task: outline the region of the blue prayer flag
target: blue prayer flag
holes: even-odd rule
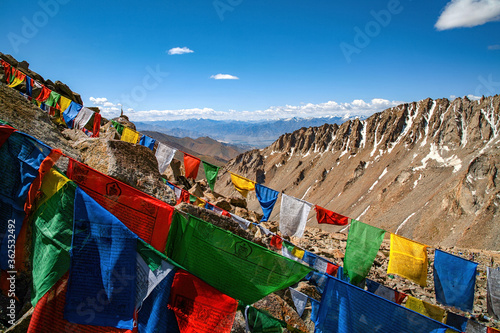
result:
[[[340,332],[344,333],[365,332],[404,333],[444,333],[448,326],[401,306],[384,299],[336,278],[328,277],[325,291],[322,296],[320,307],[315,319],[315,333],[329,333]]]
[[[133,319],[135,303],[136,281],[136,260],[137,236],[133,233],[115,217],[78,187],[75,194],[73,236],[71,253],[71,262],[64,317],[68,321],[79,324],[99,326],[108,326],[126,329],[133,329]]]
[[[32,79],[28,76],[26,76],[26,94],[31,97],[32,95]]]
[[[63,113],[63,117],[65,122],[68,127],[69,128],[73,128],[73,126],[74,120],[82,108],[83,106],[79,104],[72,101],[69,106]]]
[[[156,140],[145,135],[142,135],[142,136],[139,143],[142,145],[147,147],[153,151]]]
[[[454,306],[464,311],[472,311],[473,305],[477,263],[464,259],[436,249],[434,263],[434,279],[436,299],[439,303],[450,306]]]
[[[20,232],[25,215],[24,207],[30,187],[32,183],[38,175],[38,170],[42,162],[50,153],[53,150],[48,146],[28,135],[17,131],[9,134],[10,129],[6,128],[1,130],[0,135],[3,137],[8,137],[0,148],[0,164],[3,168],[0,177],[0,268],[4,270],[14,270],[14,258],[9,258],[9,244],[14,244],[8,240],[17,239]]]
[[[447,325],[455,328],[460,332],[466,332],[468,318],[461,316],[451,312],[448,312],[447,315],[446,319],[446,323]]]
[[[268,221],[270,215],[273,209],[278,197],[279,192],[276,191],[264,186],[259,184],[255,184],[255,189],[257,198],[261,206],[264,215],[260,222]]]

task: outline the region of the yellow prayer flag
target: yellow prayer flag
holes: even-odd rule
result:
[[[409,295],[405,306],[409,309],[419,313],[440,322],[444,322],[445,316],[446,311],[439,307],[423,301],[413,297]]]
[[[427,260],[427,246],[396,235],[391,233],[390,248],[390,255],[387,273],[390,274],[396,274],[406,278],[412,280],[422,286],[426,286],[428,261]]]
[[[297,247],[294,247],[292,251],[292,255],[293,255],[298,258],[301,259],[304,257],[305,251]]]
[[[12,82],[8,86],[12,88],[17,86],[23,83],[25,79],[26,76],[24,75],[20,76],[16,76]]]
[[[69,179],[62,174],[58,172],[55,168],[51,168],[43,178],[41,186],[41,191],[42,195],[38,201],[36,205],[40,206],[50,198],[63,187],[66,183],[70,181]]]
[[[71,102],[71,100],[61,95],[60,100],[59,98],[60,111],[63,112],[70,106]]]
[[[131,143],[136,144],[139,139],[139,133],[134,130],[127,127],[124,127],[121,138],[121,140],[127,142]]]
[[[238,175],[231,173],[231,179],[235,188],[246,198],[248,193],[248,191],[252,191],[255,190],[255,182],[252,181]]]

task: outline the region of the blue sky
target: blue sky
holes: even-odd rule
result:
[[[346,114],[369,114],[403,102],[409,102],[428,98],[492,95],[500,93],[500,0],[370,1],[264,1],[260,0],[122,1],[108,1],[44,0],[23,2],[3,0],[0,18],[0,51],[30,63],[30,68],[48,79],[62,81],[81,94],[86,106],[100,106],[106,118],[117,115],[121,106],[134,121],[181,119],[193,117],[246,120],[295,116],[304,117]]]

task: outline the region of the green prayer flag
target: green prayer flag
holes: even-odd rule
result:
[[[190,198],[189,199],[191,204],[194,204],[196,202],[197,198],[196,196],[190,194]]]
[[[167,256],[183,268],[225,294],[241,301],[245,304],[251,304],[271,293],[285,288],[298,282],[310,272],[311,268],[300,263],[284,257],[261,246],[197,218],[189,215],[187,219],[179,213],[175,213],[167,241]]]
[[[218,173],[219,167],[216,166],[202,160],[203,164],[205,173],[208,184],[210,187],[213,192]]]
[[[124,126],[121,124],[113,120],[112,119],[112,123],[115,128],[120,136],[123,132]]]
[[[73,228],[73,211],[75,192],[77,187],[75,183],[68,181],[62,187],[49,198],[46,198],[33,214],[32,235],[32,247],[31,256],[32,264],[33,286],[31,293],[31,302],[34,307],[40,298],[69,270],[70,264],[70,257],[69,252],[71,247]]]
[[[257,309],[251,306],[246,307],[240,303],[238,308],[244,315],[248,323],[251,333],[283,333],[283,328],[287,326],[286,322],[280,320],[271,316],[266,310]]]
[[[349,277],[352,284],[358,284],[366,277],[374,261],[384,237],[385,231],[381,229],[371,226],[353,219],[351,225],[348,236],[344,261],[344,269]]]
[[[60,94],[54,91],[53,90],[50,94],[48,99],[44,102],[46,106],[56,107],[58,101],[60,97]]]

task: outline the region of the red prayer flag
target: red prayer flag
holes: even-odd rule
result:
[[[37,101],[42,102],[46,101],[50,96],[51,92],[51,90],[46,87],[42,85],[42,89],[38,96],[36,98]]]
[[[327,266],[326,273],[332,276],[336,276],[337,275],[337,271],[339,266],[335,265],[331,263],[327,262]]]
[[[275,235],[271,238],[270,245],[272,246],[279,250],[282,249],[282,244],[283,240],[280,236],[276,235]]]
[[[95,113],[94,118],[93,129],[93,133],[91,137],[99,137],[100,127],[101,120],[102,116],[100,113]]]
[[[316,205],[315,207],[317,214],[317,219],[318,223],[324,223],[336,225],[347,225],[349,222],[349,218],[344,216],[328,210]]]
[[[0,147],[7,141],[12,133],[16,131],[17,130],[12,127],[7,125],[0,125]]]
[[[112,333],[116,332],[131,333],[138,331],[135,328],[134,331],[109,327],[73,324],[64,319],[64,311],[66,296],[68,277],[68,272],[38,301],[29,324],[28,333],[42,333],[65,332],[92,333]],[[88,298],[88,303],[82,304],[81,310],[81,316],[86,317],[94,316],[92,314],[100,308],[99,300]]]
[[[185,177],[188,178],[196,179],[198,172],[201,160],[193,156],[186,153],[184,153],[184,161],[185,173]]]
[[[173,215],[174,209],[172,206],[111,177],[103,174],[92,168],[75,160],[70,159],[67,172],[67,176],[76,183],[91,197],[128,227],[133,232],[156,249],[163,253],[165,249],[169,230]]]
[[[408,295],[402,292],[395,291],[395,303],[399,304],[400,305],[407,296]]]
[[[181,333],[229,333],[231,330],[238,304],[236,300],[222,293],[193,275],[183,270],[179,269],[176,273],[171,288],[169,306],[175,313]]]
[[[2,65],[4,68],[5,75],[5,79],[8,85],[10,82],[10,80],[12,69],[11,65],[7,62],[2,59],[0,59],[0,61]]]

